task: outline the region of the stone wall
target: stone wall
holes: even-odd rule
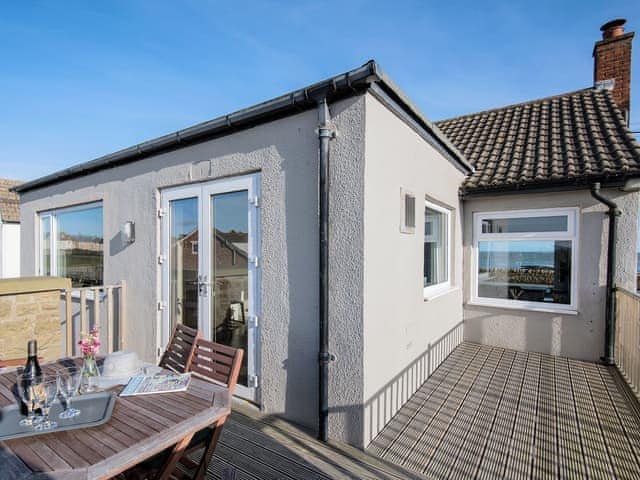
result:
[[[33,278],[0,280],[0,359],[21,358],[26,356],[27,341],[35,338],[38,342],[38,354],[46,360],[52,360],[62,356],[62,344],[60,306],[60,289],[70,288],[70,283],[67,279],[46,277],[37,277]]]

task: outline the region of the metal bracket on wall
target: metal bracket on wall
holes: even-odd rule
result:
[[[323,352],[319,354],[319,362],[322,363],[327,363],[327,364],[331,362],[336,361],[336,355],[328,352]]]
[[[258,376],[254,375],[249,375],[247,381],[247,386],[250,388],[257,388],[259,385],[259,380]]]

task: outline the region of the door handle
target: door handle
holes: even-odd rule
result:
[[[204,296],[204,297],[208,296],[209,288],[212,284],[212,283],[207,281],[207,275],[200,275],[197,284],[198,282],[198,291],[200,296]]]

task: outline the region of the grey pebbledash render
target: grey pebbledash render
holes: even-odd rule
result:
[[[319,359],[327,363],[327,436],[364,448],[446,357],[463,340],[593,360],[603,355],[605,281],[607,237],[605,207],[589,194],[594,182],[623,210],[618,225],[617,282],[635,289],[635,255],[638,194],[621,191],[640,176],[640,152],[616,100],[620,80],[598,87],[441,122],[430,123],[373,60],[356,69],[252,107],[114,153],[19,186],[22,227],[22,271],[26,274],[58,273],[69,266],[50,264],[42,248],[63,249],[51,234],[56,219],[89,209],[102,220],[103,283],[128,282],[126,345],[151,362],[158,358],[174,322],[193,323],[209,337],[248,349],[237,393],[268,412],[315,429],[321,416],[323,380],[319,374]],[[608,49],[631,42],[632,34],[622,34],[597,42]],[[135,223],[135,242],[124,241],[121,230],[126,221]],[[320,353],[322,312],[326,311],[327,350]],[[329,139],[328,158],[320,150],[319,134]],[[328,232],[326,244],[318,239],[323,218]],[[326,185],[327,205],[320,204],[321,185]],[[326,182],[321,181],[321,159],[326,163]],[[329,268],[321,269],[321,251]]]
[[[318,97],[327,98],[334,138],[330,140],[328,231],[328,319],[329,351],[337,360],[330,362],[328,380],[329,436],[363,447],[377,431],[368,431],[374,409],[364,405],[383,391],[406,366],[429,350],[429,345],[449,333],[451,339],[431,363],[431,370],[462,338],[462,255],[458,187],[471,168],[457,150],[402,94],[374,61],[357,69],[253,107],[220,118],[30,182],[20,188],[23,225],[24,272],[42,273],[43,220],[89,204],[102,215],[104,283],[126,280],[128,288],[126,346],[153,362],[166,341],[167,322],[193,320],[213,337],[221,325],[204,318],[201,292],[212,279],[199,285],[196,307],[186,287],[181,293],[172,260],[180,248],[184,279],[189,275],[188,266],[204,256],[206,236],[191,229],[171,244],[172,227],[190,219],[184,214],[191,199],[201,198],[200,208],[212,208],[204,189],[216,200],[233,200],[225,192],[249,191],[244,206],[245,223],[256,226],[247,239],[230,239],[240,260],[251,272],[246,290],[233,293],[239,302],[244,294],[244,312],[231,320],[245,325],[254,341],[248,346],[247,378],[237,391],[267,411],[316,429],[318,418],[319,283],[318,198]],[[427,303],[423,296],[423,206],[427,195],[451,212],[452,288]],[[417,199],[415,232],[401,235],[401,188],[409,189]],[[135,243],[124,243],[120,235],[123,223],[135,222]],[[212,275],[206,267],[199,275]],[[405,387],[402,396],[414,393]],[[238,232],[224,232],[229,239]],[[399,267],[412,278],[400,275]]]

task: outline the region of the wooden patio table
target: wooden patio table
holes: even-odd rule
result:
[[[0,442],[0,479],[107,479],[149,458],[209,425],[230,412],[231,400],[228,389],[193,377],[187,391],[181,392],[122,397],[117,397],[111,418],[104,425],[65,431],[52,431],[39,435]],[[0,408],[17,402],[14,392],[15,373],[0,374]],[[61,367],[67,367],[71,364],[80,365],[81,359],[63,359],[43,366],[44,374],[52,374]],[[123,386],[112,389],[119,393]]]

